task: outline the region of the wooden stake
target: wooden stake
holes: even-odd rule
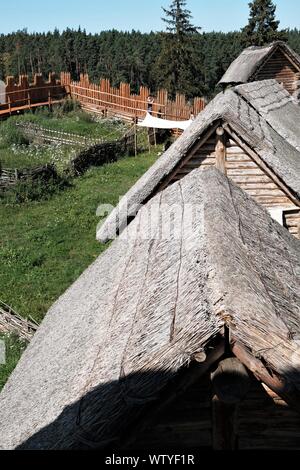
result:
[[[137,157],[137,126],[135,123],[134,128],[134,137],[135,153],[135,157]]]
[[[149,153],[151,153],[151,148],[150,133],[150,127],[148,130],[148,139]]]
[[[226,174],[226,166],[225,161],[226,153],[226,149],[224,141],[224,135],[225,133],[223,128],[219,127],[216,132],[217,136],[217,141],[215,150],[216,162],[216,168],[222,172],[222,173]]]

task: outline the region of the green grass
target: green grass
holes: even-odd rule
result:
[[[107,247],[96,242],[96,228],[99,221],[96,215],[97,208],[101,203],[117,205],[119,199],[151,165],[156,160],[159,149],[151,153],[140,154],[137,158],[127,157],[115,163],[99,168],[92,168],[83,176],[74,180],[72,187],[53,196],[50,200],[19,205],[0,205],[0,261],[1,265],[0,276],[0,299],[25,317],[31,316],[40,322],[51,305]],[[24,347],[24,343],[11,336],[6,336],[7,356],[7,364],[0,367],[0,390],[16,365]]]
[[[20,169],[25,168],[32,168],[50,163],[55,164],[58,170],[61,171],[66,167],[68,162],[75,156],[79,150],[77,147],[61,145],[38,145],[34,144],[28,145],[18,145],[20,146],[13,145],[8,147],[0,143],[0,162],[4,168],[16,168]]]
[[[20,117],[14,119],[24,122],[32,122],[43,127],[64,132],[76,134],[97,139],[116,139],[122,137],[129,127],[128,125],[121,121],[114,119],[103,119],[100,117],[94,117],[81,110],[73,111],[69,113],[61,115],[55,111],[51,112],[47,110],[42,110],[34,114],[32,113],[27,113]]]
[[[60,172],[65,168],[70,160],[75,157],[82,147],[61,145],[62,144],[44,145],[34,142],[27,145],[21,129],[15,126],[19,123],[33,123],[45,128],[52,129],[64,132],[81,135],[87,138],[110,140],[120,139],[128,129],[128,125],[116,120],[106,119],[99,119],[96,121],[89,115],[80,110],[73,111],[66,114],[60,115],[60,108],[51,112],[48,110],[41,110],[35,114],[29,113],[19,116],[14,116],[0,123],[0,162],[4,168],[30,168],[50,163],[54,163]]]
[[[14,335],[10,335],[6,334],[7,335],[0,335],[0,341],[5,341],[6,359],[6,363],[0,366],[0,391],[6,383],[8,377],[17,364],[20,357],[26,346],[26,344],[24,341],[20,340]]]
[[[99,204],[104,203],[116,204],[120,198],[149,167],[154,161],[158,151],[153,154],[141,154],[137,158],[129,157],[104,167],[91,169],[83,176],[73,180],[73,186],[58,193],[48,200],[17,205],[0,205],[0,260],[1,264],[0,279],[0,299],[14,308],[25,317],[30,315],[39,322],[52,303],[82,272],[105,248],[95,241],[97,223],[96,210]]]

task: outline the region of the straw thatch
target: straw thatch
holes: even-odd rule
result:
[[[300,268],[300,243],[296,240],[240,189],[232,185],[226,177],[213,168],[206,171],[196,170],[155,197],[140,212],[135,220],[112,245],[51,308],[0,396],[0,445],[2,449],[25,448],[59,449],[101,447],[117,442],[124,431],[128,432],[133,419],[160,395],[170,379],[192,360],[195,354],[201,352],[226,325],[231,329],[232,340],[240,343],[272,371],[284,375],[290,390],[300,388],[299,377],[294,362],[300,342],[299,282]],[[149,213],[152,209],[157,216],[150,231]],[[173,229],[168,236],[167,224],[171,218]]]
[[[233,62],[227,70],[219,83],[221,85],[242,84],[251,81],[262,64],[273,54],[276,49],[280,48],[284,54],[288,56],[294,64],[298,65],[300,70],[300,56],[285,43],[281,41],[277,41],[269,45],[261,47],[256,46],[252,46],[244,50]]]
[[[114,211],[109,216],[97,233],[97,240],[104,242],[115,237],[116,232],[121,232],[127,224],[128,218],[134,217],[141,204],[150,199],[165,179],[191,151],[205,133],[218,122],[226,123],[242,140],[249,148],[253,150],[269,168],[286,186],[296,198],[300,199],[300,129],[298,125],[300,121],[300,109],[295,100],[274,79],[238,86],[218,95],[198,116],[193,123],[182,135],[153,165],[128,192]]]

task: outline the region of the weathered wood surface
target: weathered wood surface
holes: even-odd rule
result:
[[[56,78],[55,73],[49,73],[49,81],[45,81],[41,74],[35,74],[31,84],[27,75],[20,75],[18,83],[13,76],[8,76],[6,80],[6,87],[5,91],[6,99],[6,103],[0,105],[0,116],[5,116],[22,111],[29,110],[38,106],[50,106],[63,100],[66,96],[65,87]]]
[[[122,82],[119,87],[112,87],[108,79],[101,79],[100,84],[90,83],[88,75],[81,75],[79,81],[72,81],[69,73],[61,73],[61,82],[68,90],[71,96],[79,101],[81,105],[90,111],[95,111],[107,115],[107,113],[114,114],[124,117],[144,117],[148,106],[147,99],[151,94],[147,87],[141,87],[138,94],[131,93],[130,85]],[[205,99],[196,97],[191,105],[183,95],[177,94],[174,101],[169,99],[167,90],[159,90],[156,94],[153,105],[153,115],[161,118],[173,120],[186,120],[190,119],[191,114],[197,115],[205,108]]]
[[[255,75],[255,80],[262,80],[271,79],[275,78],[278,82],[283,84],[286,90],[292,95],[293,95],[296,89],[296,84],[298,80],[297,74],[300,70],[300,67],[295,65],[291,59],[282,50],[278,49],[273,52],[259,69]]]
[[[137,450],[151,450],[153,451],[167,449],[182,449],[212,448],[212,431],[211,408],[211,387],[209,374],[207,374],[198,381],[188,387],[183,395],[178,396],[167,406],[154,414],[152,422],[142,432],[137,434],[135,439],[130,446],[126,446],[122,449],[129,452],[130,448]]]
[[[289,208],[300,207],[300,142],[299,127],[295,123],[300,122],[300,107],[274,79],[261,82],[248,84],[230,89],[216,97],[203,111],[182,135],[154,164],[129,191],[99,230],[97,235],[98,241],[105,242],[115,235],[115,227],[121,232],[127,223],[127,218],[135,217],[137,207],[151,199],[155,194],[174,182],[180,180],[194,168],[201,166],[211,166],[215,164],[215,130],[222,125],[233,143],[234,151],[229,151],[228,176],[233,176],[238,184],[249,184],[244,188],[249,191],[253,181],[252,191],[265,191],[266,195],[256,194],[257,201],[266,207],[273,204],[275,208],[287,204]],[[239,161],[247,163],[240,168]],[[260,183],[256,189],[254,182]],[[269,183],[265,188],[261,183]],[[251,158],[245,158],[245,154]],[[279,189],[283,194],[279,194]]]
[[[299,55],[294,51],[285,43],[281,41],[277,41],[264,47],[250,47],[246,49],[235,59],[219,82],[223,86],[258,81],[269,79],[275,79],[284,86],[285,90],[299,100],[299,82],[300,62]]]
[[[237,142],[226,133],[223,128],[219,128],[220,137],[217,132],[203,143],[200,142],[196,151],[193,151],[192,156],[174,170],[168,184],[171,184],[180,180],[196,168],[214,166],[227,175],[231,180],[245,191],[259,203],[268,209],[273,208],[282,208],[284,212],[284,217],[292,211],[285,220],[285,225],[292,235],[300,238],[299,234],[300,222],[300,211],[295,204],[279,185],[277,178],[273,179],[269,171],[268,173],[257,164],[242,148],[238,146]]]
[[[55,165],[51,164],[47,164],[43,166],[32,168],[14,169],[2,168],[0,163],[0,190],[8,189],[15,186],[21,182],[40,180],[44,180],[46,181],[53,178],[56,178],[57,176]]]
[[[15,334],[26,341],[30,341],[37,330],[38,324],[32,320],[28,319],[25,319],[18,314],[10,307],[4,303],[0,301],[0,332],[5,333],[10,333]]]
[[[251,388],[246,398],[241,404],[239,408],[239,426],[238,437],[240,450],[281,450],[300,450],[300,415],[287,406],[285,402],[277,395],[269,389],[267,390],[258,382],[252,379],[251,384]]]

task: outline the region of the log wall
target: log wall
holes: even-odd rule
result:
[[[191,386],[183,396],[179,397],[166,407],[159,415],[155,417],[154,422],[139,433],[132,445],[133,449],[137,451],[162,451],[166,452],[174,450],[181,451],[213,449],[213,429],[214,423],[212,401],[214,395],[209,373],[198,382]],[[242,450],[258,449],[265,450],[300,450],[300,415],[289,408],[285,402],[273,392],[258,382],[250,373],[250,388],[244,400],[239,404],[236,417],[237,441],[237,449]]]
[[[209,373],[202,380],[190,387],[183,396],[177,399],[163,410],[159,417],[156,418],[153,424],[144,430],[133,443],[133,447],[135,451],[158,451],[198,449],[200,448],[209,449],[212,447],[211,397],[211,387]]]
[[[239,411],[239,450],[300,450],[300,415],[296,412],[290,409],[285,402],[274,393],[266,389],[258,382],[253,379],[251,388],[245,400],[241,405]]]
[[[299,79],[297,75],[300,71],[287,55],[284,54],[279,48],[274,51],[268,59],[258,71],[255,76],[253,80],[260,80],[273,79],[275,78],[278,82],[282,83],[288,92],[293,95],[295,92],[297,87],[297,83]]]
[[[295,236],[300,238],[300,210],[283,190],[279,186],[244,150],[240,148],[238,144],[227,135],[224,136],[225,150],[225,172],[230,179],[252,197],[261,205],[268,209],[277,208],[283,210],[283,225]],[[214,166],[217,164],[216,157],[216,149],[217,137],[215,132],[202,144],[192,152],[191,156],[178,166],[174,171],[169,179],[168,185],[181,179],[196,168],[203,167]]]

